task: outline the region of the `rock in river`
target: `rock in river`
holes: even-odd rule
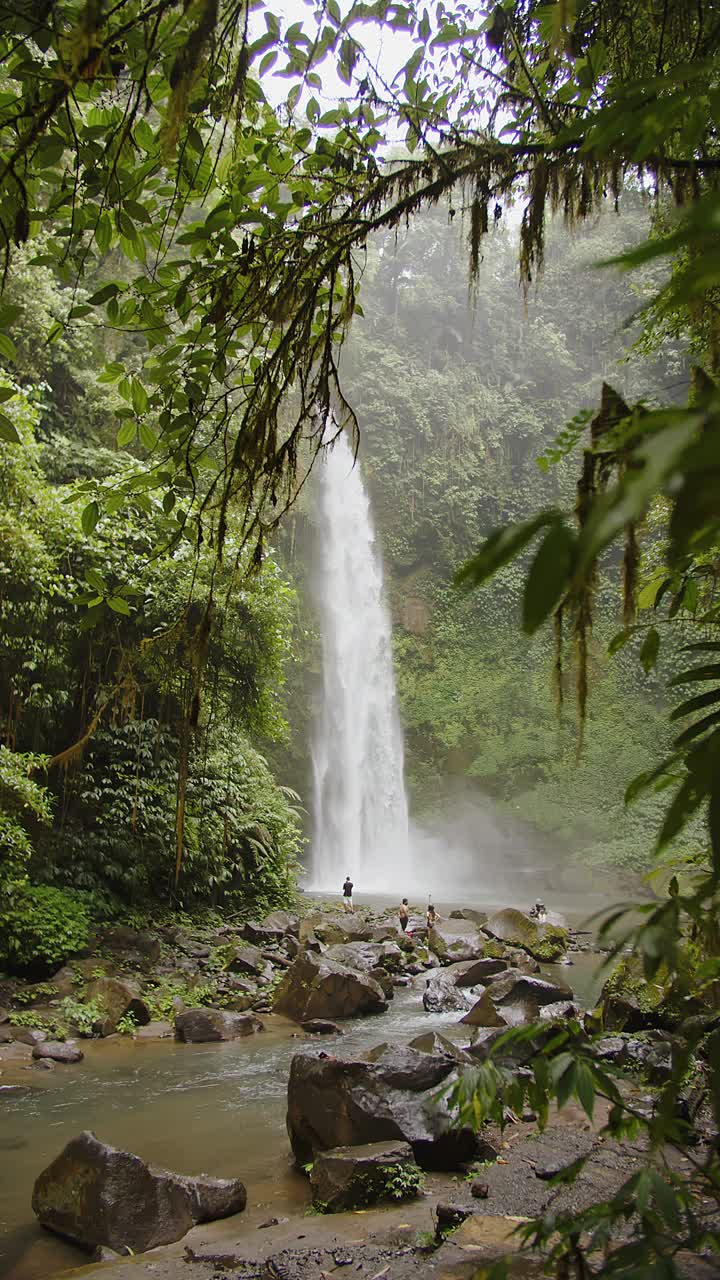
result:
[[[561,1002],[571,1002],[573,995],[572,990],[562,984],[515,970],[510,970],[493,980],[470,1011],[460,1020],[465,1024],[484,1027],[514,1026],[537,1020],[541,1007]]]
[[[36,1044],[33,1049],[33,1059],[45,1059],[68,1064],[73,1064],[82,1061],[84,1057],[83,1051],[71,1041],[61,1042],[48,1041],[43,1043]]]
[[[151,1016],[147,1006],[141,997],[139,988],[133,983],[118,979],[104,977],[89,983],[85,992],[87,1002],[96,1001],[105,1011],[96,1026],[100,1036],[106,1036],[114,1033],[121,1018],[127,1014],[132,1014],[137,1025],[145,1025],[150,1022]]]
[[[36,1180],[31,1206],[43,1226],[87,1248],[103,1245],[118,1250],[128,1247],[137,1253],[178,1240],[194,1225],[241,1212],[246,1206],[245,1186],[238,1179],[216,1179],[203,1176],[187,1177],[152,1167],[136,1156],[105,1144],[86,1131],[68,1143],[60,1154]]]
[[[569,941],[569,934],[566,928],[547,922],[541,923],[520,910],[513,908],[505,908],[493,914],[482,927],[484,932],[491,937],[509,945],[519,947],[538,960],[549,962],[556,960],[564,955]]]
[[[203,1042],[230,1041],[264,1030],[262,1021],[251,1013],[232,1013],[224,1010],[203,1007],[184,1010],[175,1017],[175,1035],[178,1040],[192,1043]]]
[[[316,1155],[310,1177],[314,1207],[324,1212],[337,1212],[357,1209],[388,1199],[400,1200],[412,1198],[418,1194],[421,1186],[421,1174],[414,1160],[412,1148],[405,1141],[394,1141],[336,1148]]]
[[[275,1010],[299,1022],[315,1019],[335,1019],[382,1012],[387,1008],[384,992],[376,981],[367,974],[355,972],[345,966],[309,952],[302,952],[286,972],[275,994],[274,1003]]]
[[[288,1088],[287,1126],[295,1158],[300,1165],[312,1159],[317,1152],[332,1148],[398,1140],[409,1142],[418,1163],[424,1168],[453,1169],[483,1155],[497,1154],[468,1127],[459,1126],[446,1098],[437,1096],[442,1086],[451,1086],[456,1077],[457,1064],[450,1056],[426,1053],[413,1049],[382,1046],[372,1052],[373,1061],[298,1053],[292,1060]]]

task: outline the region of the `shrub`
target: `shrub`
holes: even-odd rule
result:
[[[71,891],[45,886],[26,886],[16,893],[8,903],[0,907],[0,960],[10,971],[19,973],[50,972],[87,944],[90,922],[87,906],[79,896]]]

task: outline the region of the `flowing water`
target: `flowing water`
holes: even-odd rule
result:
[[[311,876],[314,889],[336,889],[346,874],[366,892],[405,891],[409,878],[408,811],[403,775],[403,741],[395,693],[390,620],[384,598],[382,563],[371,519],[369,499],[346,436],[340,434],[320,465],[319,538],[319,597],[323,666],[322,701],[312,748],[314,783],[314,829]]]
[[[62,1268],[81,1265],[87,1257],[36,1226],[30,1207],[33,1181],[73,1135],[89,1128],[102,1139],[137,1153],[149,1162],[185,1173],[207,1172],[217,1176],[240,1176],[248,1187],[248,1208],[242,1222],[253,1230],[264,1218],[302,1212],[309,1201],[306,1179],[293,1169],[285,1124],[286,1087],[291,1057],[300,1050],[354,1056],[383,1041],[405,1044],[424,1031],[437,1029],[460,1043],[467,1043],[467,1029],[459,1025],[459,1013],[425,1013],[421,1001],[425,977],[421,974],[408,989],[398,989],[386,1015],[349,1022],[344,1036],[311,1041],[297,1035],[296,1026],[275,1016],[266,1017],[266,1030],[254,1037],[224,1044],[192,1045],[115,1039],[85,1044],[86,1060],[78,1067],[58,1067],[54,1073],[27,1072],[28,1082],[35,1087],[25,1096],[0,1098],[0,1275],[5,1280],[44,1280]],[[582,1003],[591,1004],[597,991],[597,956],[579,955],[573,968],[545,966],[574,987]]]

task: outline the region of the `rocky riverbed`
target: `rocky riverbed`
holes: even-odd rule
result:
[[[581,1018],[594,1001],[585,973],[594,958],[577,950],[587,939],[572,935],[561,920],[534,921],[519,912],[456,912],[427,934],[422,926],[401,937],[394,916],[363,910],[351,917],[308,901],[301,915],[278,913],[211,933],[177,929],[149,934],[109,929],[98,940],[94,955],[77,957],[46,983],[7,982],[1,987],[6,1013],[0,1026],[0,1095],[9,1123],[3,1130],[18,1177],[4,1273],[17,1280],[55,1273],[82,1258],[27,1223],[33,1181],[71,1138],[92,1127],[98,1138],[179,1173],[240,1178],[247,1186],[248,1210],[214,1226],[193,1227],[180,1214],[178,1235],[184,1238],[151,1253],[154,1270],[148,1274],[174,1274],[185,1245],[192,1252],[193,1274],[217,1274],[217,1241],[232,1242],[233,1274],[269,1266],[270,1252],[285,1257],[277,1274],[315,1275],[316,1251],[363,1222],[363,1266],[382,1272],[382,1249],[391,1249],[394,1276],[402,1258],[425,1257],[440,1205],[496,1222],[541,1209],[555,1194],[545,1172],[577,1157],[589,1156],[573,1195],[594,1197],[621,1180],[644,1153],[600,1143],[585,1119],[565,1112],[544,1136],[530,1117],[518,1117],[503,1136],[484,1131],[479,1142],[433,1104],[438,1090],[464,1068],[484,1058],[494,1037],[526,1020]],[[329,1208],[320,1159],[311,1181],[295,1165],[308,1165],[326,1148],[404,1143],[398,1182],[392,1185],[415,1197],[399,1209],[373,1209],[381,1184],[341,1230],[325,1224],[347,1217],[347,1187],[337,1202],[346,1212],[318,1219],[303,1217],[312,1198],[320,1208]],[[632,1032],[607,1036],[606,1053],[612,1059],[640,1063],[646,1088],[668,1068],[669,1035],[638,1007]],[[618,1001],[633,994],[607,993],[606,1013],[618,1023]],[[281,1130],[287,1094],[290,1145]],[[37,1198],[39,1219],[56,1226]],[[335,1158],[333,1178],[349,1163]],[[62,1228],[75,1239],[82,1239],[82,1230]]]

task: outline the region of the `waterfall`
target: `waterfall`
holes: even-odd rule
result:
[[[382,562],[372,526],[369,499],[347,439],[342,433],[320,462],[319,543],[319,596],[323,665],[322,701],[317,719],[312,750],[314,781],[314,834],[312,850],[312,885],[321,889],[339,889],[348,873],[359,892],[409,892],[408,811],[403,775],[403,740],[396,702],[389,616],[384,599]]]

